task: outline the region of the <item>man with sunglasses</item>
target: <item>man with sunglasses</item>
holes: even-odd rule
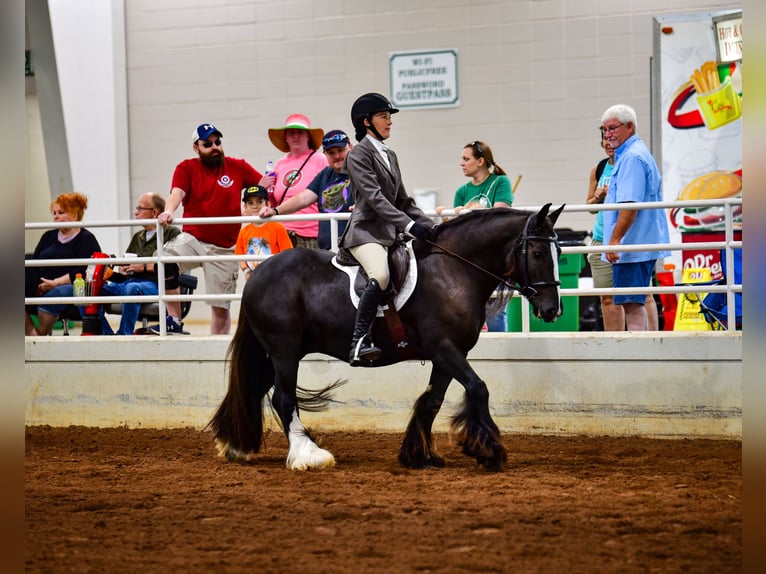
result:
[[[601,126],[604,144],[614,150],[614,166],[604,203],[609,204],[662,201],[661,177],[657,165],[647,147],[637,134],[637,120],[635,111],[630,106],[619,104],[607,109],[602,115]],[[661,209],[605,211],[603,217],[603,235],[606,245],[612,246],[669,243],[669,234],[665,212]],[[670,256],[670,250],[652,251],[604,252],[603,259],[611,264],[614,288],[635,287],[647,287],[651,284],[652,276],[657,259]],[[627,331],[646,331],[650,327],[646,305],[647,294],[624,295],[618,294],[613,297],[613,304],[623,306]]]
[[[329,165],[317,174],[305,189],[293,196],[277,207],[264,206],[259,213],[259,217],[266,218],[279,214],[285,215],[294,213],[316,202],[320,213],[332,213],[349,212],[354,200],[349,175],[342,172],[345,159],[352,146],[347,134],[341,130],[333,130],[324,135],[322,142],[323,151],[328,161]],[[331,236],[331,226],[330,221],[319,221],[318,248],[328,250],[332,249]],[[338,221],[338,233],[340,238],[345,229],[347,221]]]
[[[183,217],[222,217],[241,216],[241,189],[257,184],[269,189],[274,183],[274,175],[263,175],[244,160],[225,156],[221,141],[223,134],[213,124],[205,123],[198,126],[193,133],[193,149],[197,157],[184,160],[176,166],[165,211],[159,215],[159,224],[166,225],[172,221],[174,212],[183,203]],[[165,253],[180,256],[204,256],[233,255],[238,234],[241,227],[240,223],[224,224],[184,224],[182,233],[166,246]],[[237,261],[214,260],[200,263],[192,262],[179,263],[181,273],[188,273],[193,267],[202,266],[207,292],[215,294],[231,294],[235,292],[239,266]],[[230,301],[208,301],[211,308],[211,334],[229,334],[231,325]],[[167,332],[171,334],[182,333],[180,302],[167,302]],[[159,333],[159,326],[153,326],[152,330]]]

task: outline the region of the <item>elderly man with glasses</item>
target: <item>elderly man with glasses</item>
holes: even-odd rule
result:
[[[637,120],[635,111],[630,106],[619,104],[607,109],[602,115],[601,122],[604,144],[614,150],[614,166],[604,204],[614,204],[662,201],[661,177],[656,163],[647,147],[637,134]],[[669,234],[667,220],[663,209],[645,209],[639,210],[605,211],[603,218],[603,236],[607,246],[669,243]],[[634,287],[649,287],[657,259],[670,256],[670,250],[645,251],[606,252],[602,258],[612,264],[613,283],[615,288]],[[613,299],[615,305],[622,305],[625,315],[626,331],[648,331],[648,316],[645,304],[647,297],[645,293],[632,295],[615,295]]]
[[[157,275],[156,264],[134,263],[120,266],[119,271],[106,280],[99,295],[108,296],[141,296],[158,294]],[[151,257],[157,252],[157,239],[156,220],[165,208],[165,200],[158,194],[145,193],[141,195],[135,208],[135,219],[146,220],[141,230],[133,234],[125,254],[133,254],[139,257]],[[117,335],[133,335],[141,303],[123,303],[121,319]],[[167,282],[173,285],[178,279],[176,265],[166,265]],[[163,238],[166,243],[180,234],[178,227],[168,226],[164,231]],[[102,333],[106,335],[115,334],[102,312]]]

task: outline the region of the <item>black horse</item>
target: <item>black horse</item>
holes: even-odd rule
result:
[[[436,451],[431,428],[452,378],[457,379],[466,390],[462,407],[450,423],[464,454],[472,456],[487,469],[500,470],[507,457],[498,428],[490,415],[488,387],[465,360],[477,341],[485,318],[486,304],[500,283],[501,305],[517,290],[531,302],[535,315],[550,323],[562,313],[557,262],[560,250],[553,227],[564,206],[549,214],[550,203],[536,213],[507,208],[473,211],[437,226],[430,241],[413,241],[418,270],[417,286],[398,313],[416,358],[433,362],[430,380],[424,393],[417,400],[399,454],[400,464],[409,468],[442,467],[445,462]],[[332,252],[294,248],[261,262],[244,287],[239,323],[227,354],[230,364],[228,392],[207,427],[213,432],[220,457],[248,460],[260,448],[263,434],[263,399],[273,387],[271,401],[289,442],[287,468],[304,469],[334,466],[334,456],[314,443],[299,419],[299,408],[306,410],[326,404],[336,383],[316,392],[307,391],[297,386],[299,361],[309,353],[323,353],[347,362],[355,314],[349,295],[349,277],[331,264]],[[371,334],[383,356],[370,366],[384,366],[401,361],[384,320],[377,318]]]

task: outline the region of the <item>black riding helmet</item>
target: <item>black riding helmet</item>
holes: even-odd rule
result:
[[[371,119],[373,114],[386,111],[392,114],[399,112],[399,109],[393,107],[390,101],[384,96],[378,93],[366,93],[358,98],[353,104],[351,110],[351,114],[352,124],[355,129],[355,136],[357,141],[361,141],[366,135],[366,127],[363,120],[367,119],[371,123]],[[381,142],[383,139],[374,127],[370,127]]]

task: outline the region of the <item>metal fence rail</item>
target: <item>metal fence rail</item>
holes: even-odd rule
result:
[[[229,294],[181,295],[165,294],[164,263],[197,262],[229,260],[234,261],[260,261],[271,257],[243,255],[182,257],[164,254],[163,227],[157,225],[158,247],[156,257],[120,257],[55,260],[51,259],[25,260],[25,267],[61,266],[102,264],[157,263],[159,295],[152,296],[25,297],[25,304],[67,304],[80,305],[92,303],[158,303],[160,317],[165,316],[166,301],[233,301],[241,299],[241,293]],[[591,253],[670,250],[675,252],[692,248],[717,249],[723,250],[727,270],[734,270],[734,250],[742,248],[742,241],[734,241],[734,207],[743,205],[741,197],[717,200],[706,200],[588,205],[584,204],[566,205],[564,212],[583,212],[714,207],[723,207],[725,215],[724,240],[712,242],[649,244],[626,246],[561,246],[562,253]],[[639,288],[561,288],[561,296],[594,296],[622,294],[700,293],[700,285],[674,285]],[[108,227],[139,227],[149,220],[123,220],[68,222],[61,223],[47,222],[25,223],[25,230],[83,227],[93,228]],[[728,310],[727,324],[735,325],[735,293],[742,293],[742,284],[735,283],[734,272],[727,273],[725,285],[704,285],[705,293],[726,293]],[[310,220],[331,221],[331,244],[336,246],[338,237],[338,222],[349,219],[348,214],[281,215],[268,219],[281,222]],[[175,218],[172,225],[196,224],[247,223],[262,221],[259,217],[237,216],[238,217]],[[522,305],[522,332],[529,331],[529,311],[527,305]],[[454,209],[442,210],[441,216],[460,216]],[[517,208],[532,211],[538,210],[543,206],[531,205]],[[165,321],[160,321],[161,335],[165,335]],[[439,219],[434,211],[427,211],[427,215]]]

